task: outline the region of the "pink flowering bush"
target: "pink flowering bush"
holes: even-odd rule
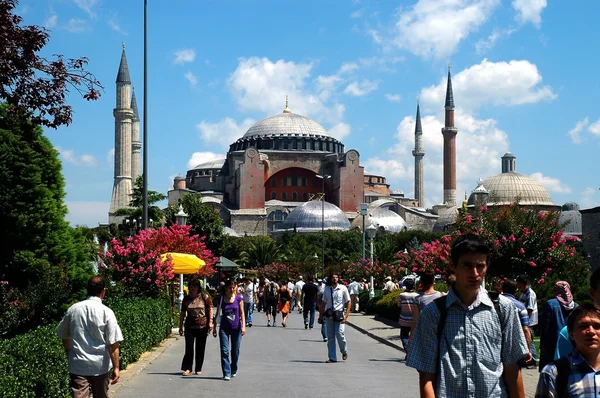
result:
[[[450,259],[450,248],[451,236],[445,236],[439,240],[436,240],[429,243],[422,243],[420,250],[411,249],[406,253],[401,252],[396,255],[401,270],[408,269],[409,272],[422,273],[429,271],[435,274],[445,274],[449,271],[448,266]]]
[[[206,266],[198,272],[198,277],[211,276],[215,271],[214,266],[216,259],[198,235],[189,236],[190,226],[171,225],[172,226],[155,229],[146,229],[129,238],[125,242],[115,239],[111,240],[109,249],[102,257],[103,262],[102,266],[111,279],[123,287],[126,295],[131,296],[157,297],[166,291],[167,282],[174,278],[172,261],[169,255],[164,263],[161,259],[161,254],[171,252],[194,254],[206,262]]]
[[[290,278],[294,278],[299,275],[299,271],[297,267],[293,265],[289,265],[282,263],[277,262],[273,262],[266,265],[259,271],[261,275],[269,279],[269,280],[279,282],[286,281]]]

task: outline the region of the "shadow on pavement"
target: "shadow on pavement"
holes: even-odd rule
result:
[[[288,362],[301,363],[314,363],[325,364],[325,360],[291,360]]]
[[[397,358],[383,359],[375,359],[373,358],[368,360],[371,362],[397,362],[401,363],[406,362],[404,361],[406,360]]]

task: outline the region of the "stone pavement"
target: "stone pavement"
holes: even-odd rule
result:
[[[352,313],[348,319],[350,326],[365,334],[381,343],[389,346],[397,350],[401,350],[402,344],[399,337],[399,327],[397,323],[386,319],[360,313],[356,314]],[[525,394],[527,398],[534,398],[539,375],[538,369],[522,369],[523,380],[524,384]],[[404,353],[399,353],[398,356],[404,357]]]
[[[240,357],[240,365],[237,377],[229,381],[222,380],[218,340],[209,335],[202,376],[181,377],[180,367],[184,349],[183,338],[175,336],[167,340],[157,351],[149,353],[145,358],[122,372],[122,380],[111,388],[111,396],[121,398],[144,397],[192,397],[196,396],[225,397],[306,397],[309,389],[309,395],[321,397],[346,395],[359,396],[414,398],[418,396],[418,374],[403,364],[404,355],[394,348],[384,344],[351,327],[345,328],[348,342],[349,358],[334,364],[323,363],[327,358],[326,344],[322,340],[318,323],[313,330],[304,330],[302,316],[296,313],[290,315],[287,329],[280,326],[267,328],[264,313],[255,314],[254,325],[243,338]]]

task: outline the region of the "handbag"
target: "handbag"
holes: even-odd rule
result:
[[[334,322],[342,322],[344,319],[344,311],[342,310],[336,310],[334,309],[333,298],[333,287],[330,287],[331,291],[331,295],[332,313],[332,318]]]

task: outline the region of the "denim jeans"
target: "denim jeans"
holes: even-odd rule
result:
[[[321,325],[321,333],[322,337],[324,340],[327,339],[327,325],[324,317],[323,319],[323,323]]]
[[[313,304],[305,305],[303,309],[303,313],[304,323],[310,325],[308,326],[312,329],[314,326],[315,315],[316,307],[316,303],[311,303]],[[309,312],[310,314],[310,321],[309,318]]]
[[[244,308],[245,318],[246,324],[254,322],[253,321],[253,302],[248,303],[244,302]]]
[[[405,352],[408,352],[408,345],[410,334],[411,327],[409,326],[400,326],[400,338]]]
[[[328,343],[327,341],[328,355],[328,359],[335,361],[337,361],[336,348],[336,339],[339,346],[340,352],[343,354],[347,354],[347,343],[345,337],[345,323],[335,322],[330,318],[324,318],[324,323],[326,324]]]
[[[221,364],[223,375],[231,377],[232,375],[237,373],[238,367],[238,362],[242,337],[240,329],[229,331],[221,327],[220,326],[219,331],[221,358]]]
[[[531,334],[532,340],[531,344],[532,360],[537,362],[537,360],[538,360],[534,342],[533,340],[534,336],[533,328],[530,325],[529,328]]]

